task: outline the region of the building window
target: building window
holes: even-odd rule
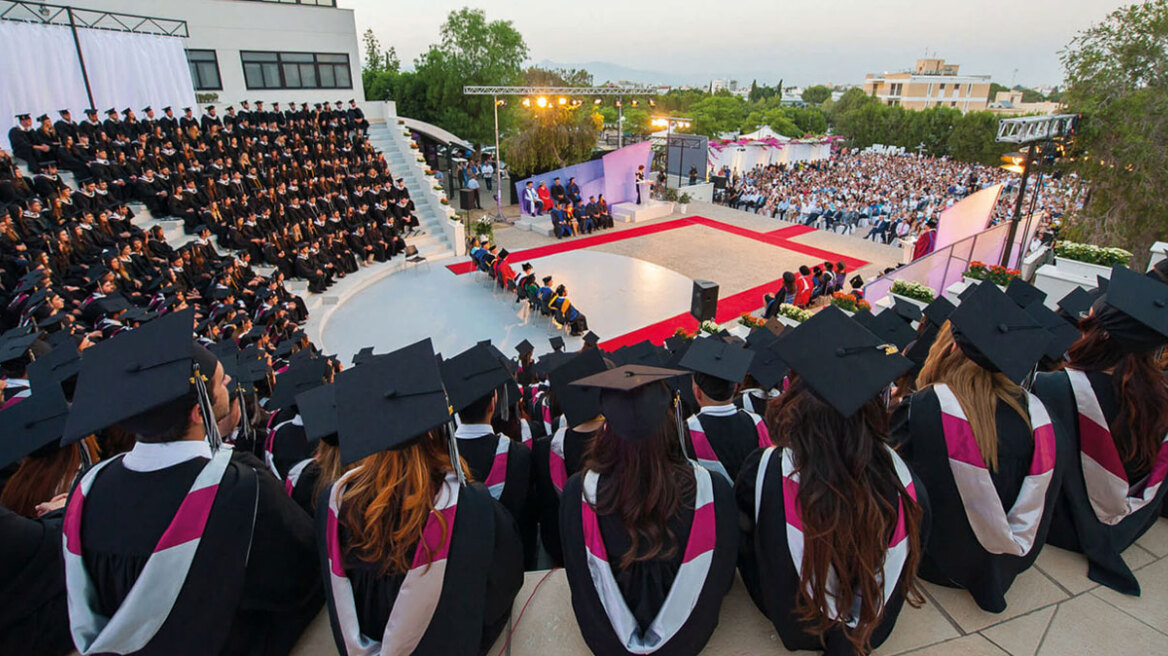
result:
[[[241,57],[247,89],[352,89],[349,54],[276,52],[241,51]]]
[[[187,50],[186,54],[194,89],[198,91],[215,90],[222,90],[222,86],[216,54],[215,50]]]

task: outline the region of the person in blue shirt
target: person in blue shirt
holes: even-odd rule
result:
[[[556,202],[551,212],[551,218],[553,226],[553,232],[557,239],[561,239],[566,236],[572,236],[572,229],[565,210],[563,204]]]
[[[570,328],[571,336],[578,336],[588,330],[585,316],[576,309],[567,296],[566,287],[561,284],[555,289],[554,296],[548,305],[554,312],[558,312],[564,321]]]
[[[580,188],[576,182],[574,177],[570,177],[568,183],[566,190],[567,196],[574,205],[580,205],[582,202],[581,192]]]
[[[541,303],[549,304],[554,294],[554,291],[551,286],[553,280],[552,276],[545,276],[542,280],[542,285],[538,291],[538,297]]]

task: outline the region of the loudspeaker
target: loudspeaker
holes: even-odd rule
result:
[[[719,289],[719,285],[715,282],[703,280],[694,280],[691,307],[691,314],[698,322],[715,319]]]
[[[459,197],[460,209],[465,210],[469,210],[474,209],[475,205],[474,196],[474,190],[464,188],[459,190]]]
[[[710,180],[714,185],[715,190],[721,190],[727,188],[727,176],[714,176],[710,176]]]

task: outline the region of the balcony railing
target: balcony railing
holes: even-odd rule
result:
[[[187,38],[189,34],[187,21],[172,19],[105,11],[76,7],[16,0],[0,0],[0,20],[5,20],[80,28],[98,29]]]

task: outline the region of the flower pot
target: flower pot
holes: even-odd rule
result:
[[[1111,267],[1074,260],[1063,257],[1055,257],[1055,266],[1068,274],[1086,277],[1094,280],[1097,275],[1110,280],[1111,271]]]
[[[785,326],[793,328],[798,326],[802,324],[795,320],[782,315],[777,315],[777,319]]]
[[[835,307],[846,315],[849,316],[854,316],[855,312],[847,310],[845,308],[838,306],[833,306]]]
[[[913,298],[890,292],[889,295],[895,299],[901,299],[906,302],[916,305],[922,309],[922,310],[928,306],[928,302],[921,301]]]
[[[688,204],[675,204],[675,210],[677,213],[686,214],[688,211]]]
[[[983,281],[963,276],[963,281],[968,286],[966,287],[979,284]],[[1005,291],[1006,287],[1001,285],[996,285],[1003,291]],[[963,287],[962,291],[965,289]]]

